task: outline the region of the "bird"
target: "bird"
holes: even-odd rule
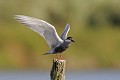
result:
[[[57,58],[62,59],[61,53],[65,51],[70,45],[73,41],[75,44],[75,42],[72,37],[67,37],[67,35],[70,29],[70,25],[67,23],[65,28],[61,35],[62,36],[58,36],[57,32],[54,26],[47,22],[43,20],[38,19],[33,17],[22,15],[14,15],[14,18],[19,22],[22,24],[23,24],[32,30],[36,32],[44,38],[50,48],[51,49],[47,51],[49,52],[47,52],[43,55],[52,54],[56,54],[57,56]],[[58,56],[58,54],[60,54],[59,57]]]

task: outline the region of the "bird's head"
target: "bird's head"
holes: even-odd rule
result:
[[[73,37],[67,37],[67,40],[71,40],[70,41],[75,43],[75,41],[71,38]]]

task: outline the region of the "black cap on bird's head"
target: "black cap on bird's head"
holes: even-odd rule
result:
[[[67,37],[68,40],[70,40],[75,43],[75,41],[71,38],[73,37]]]

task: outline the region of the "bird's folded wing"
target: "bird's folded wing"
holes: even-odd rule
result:
[[[67,24],[61,36],[61,39],[64,40],[67,38],[67,35],[70,29],[70,25],[68,24]]]
[[[29,28],[33,30],[42,36],[46,41],[48,45],[52,48],[53,48],[57,45],[63,42],[63,41],[58,35],[54,26],[50,24],[45,21],[37,19],[32,17],[21,15],[15,15],[15,19],[19,22],[25,25]]]

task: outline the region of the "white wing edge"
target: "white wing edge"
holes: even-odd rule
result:
[[[60,36],[62,40],[65,40],[67,37],[67,35],[70,29],[70,25],[67,23],[65,28],[61,36]]]
[[[14,17],[19,22],[25,25],[28,26],[28,29],[30,25],[29,25],[29,23],[26,22],[24,23],[24,19],[26,21],[30,19],[34,19],[34,20],[37,20],[45,24],[46,25],[50,27],[54,30],[56,36],[57,41],[59,45],[59,43],[62,43],[63,41],[58,35],[54,26],[49,23],[43,20],[38,19],[33,17],[30,17],[30,16],[25,16],[25,15],[14,15]],[[36,32],[39,34],[46,40],[45,37],[42,35],[37,31],[33,29],[32,30]],[[47,42],[50,47],[52,47],[52,45],[49,45],[49,43]],[[28,19],[27,18],[28,18]],[[31,29],[31,28],[30,28]],[[55,43],[56,44],[56,43]]]

